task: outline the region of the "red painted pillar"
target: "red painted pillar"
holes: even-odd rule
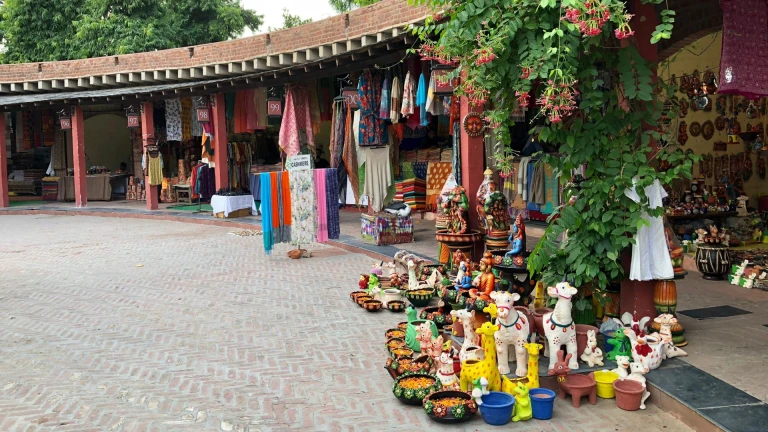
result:
[[[657,314],[653,303],[655,281],[632,281],[628,278],[631,261],[631,249],[622,255],[622,265],[625,271],[625,279],[621,282],[620,307],[621,313],[628,312],[635,314],[640,318],[647,316],[654,318]],[[631,0],[631,10],[634,16],[631,22],[632,29],[635,31],[636,47],[643,58],[652,63],[658,62],[658,45],[650,43],[651,36],[658,22],[658,18],[653,4],[643,4],[641,0]]]
[[[155,145],[155,132],[153,116],[153,102],[143,102],[141,111],[142,133],[143,146],[146,148],[149,145]],[[149,181],[149,176],[145,176],[146,206],[148,210],[158,210],[158,186],[150,186]]]
[[[2,131],[2,145],[0,145],[0,208],[9,207],[8,182],[6,137],[6,120],[5,113],[0,112],[0,131]]]
[[[73,156],[74,180],[75,203],[78,208],[87,206],[86,160],[85,158],[84,125],[83,112],[81,106],[74,106],[72,109],[72,134]]]
[[[476,209],[477,203],[476,193],[482,183],[485,159],[484,145],[484,141],[483,137],[470,137],[462,126],[461,131],[461,145],[460,149],[461,163],[461,184],[465,189],[469,202],[468,222],[471,230],[479,229],[477,218],[478,218]],[[476,107],[470,106],[468,98],[460,97],[460,112],[461,122],[471,112],[481,112],[483,107]],[[484,249],[483,242],[481,241],[475,245],[472,261],[478,261],[482,256]]]
[[[223,94],[216,94],[211,97],[213,129],[214,135],[212,139],[213,143],[214,153],[213,158],[215,162],[215,182],[217,190],[229,187],[228,155],[227,152],[227,135],[225,109],[225,99]]]

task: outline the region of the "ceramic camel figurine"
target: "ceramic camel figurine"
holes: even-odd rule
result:
[[[436,364],[438,365],[437,376],[441,382],[444,390],[458,390],[460,389],[458,376],[457,378],[454,367],[454,359],[450,352],[452,351],[450,341],[448,341],[443,345],[442,350],[437,358]]]
[[[459,353],[459,358],[462,363],[467,360],[467,348],[478,346],[479,342],[477,334],[475,333],[474,320],[474,311],[471,312],[463,309],[458,310],[452,310],[450,313],[453,318],[461,321],[464,332],[464,341]]]
[[[514,308],[514,302],[520,299],[520,294],[498,291],[493,291],[490,295],[495,302],[496,308],[498,330],[495,335],[497,351],[499,373],[503,375],[510,373],[508,347],[513,345],[516,358],[516,369],[515,374],[519,377],[525,377],[527,373],[527,366],[528,354],[525,346],[530,334],[530,324],[524,315]]]
[[[568,367],[573,370],[578,369],[578,362],[576,356],[578,356],[577,348],[575,324],[571,315],[572,297],[578,293],[577,289],[572,287],[568,282],[560,282],[556,286],[547,288],[549,296],[557,298],[557,302],[553,312],[546,313],[542,317],[544,332],[548,342],[546,356],[549,352],[549,370],[551,371],[555,368],[556,359],[554,353],[559,352],[561,345],[566,345],[568,354],[570,354]]]
[[[581,360],[587,363],[589,367],[593,367],[596,365],[603,366],[603,353],[601,349],[597,347],[596,331],[592,330],[588,330],[587,335],[587,345],[584,352],[581,356]]]
[[[486,357],[482,360],[467,360],[462,363],[460,382],[461,391],[468,391],[470,385],[478,379],[484,376],[488,381],[488,390],[493,391],[499,391],[501,387],[501,380],[496,361],[496,347],[494,335],[498,328],[487,321],[476,331],[481,337],[481,344]]]

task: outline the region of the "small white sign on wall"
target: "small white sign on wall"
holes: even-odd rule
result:
[[[286,169],[289,171],[293,171],[312,170],[312,160],[310,155],[296,155],[288,158],[286,164]]]

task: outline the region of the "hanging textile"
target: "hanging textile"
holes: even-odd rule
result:
[[[317,206],[317,231],[316,235],[318,243],[327,243],[329,235],[328,230],[328,222],[327,218],[328,214],[327,210],[326,191],[326,174],[324,169],[314,169],[313,173]]]
[[[235,100],[233,114],[234,126],[233,133],[238,134],[253,132],[248,127],[248,116],[247,107],[249,103],[248,100],[253,101],[253,98],[251,94],[245,91],[238,91],[235,95]]]
[[[630,279],[639,281],[672,279],[674,275],[665,235],[663,216],[650,217],[646,211],[640,216],[650,224],[642,226],[638,229],[632,249]],[[644,190],[650,209],[655,209],[663,205],[662,200],[668,196],[658,180],[654,180],[653,184],[647,186]],[[636,185],[631,188],[625,190],[625,195],[636,203],[640,203],[642,199],[636,191]],[[633,185],[637,184],[638,179],[636,176],[633,180]]]
[[[340,202],[346,203],[347,192],[348,176],[347,170],[344,161],[342,160],[339,167],[337,167],[337,172],[338,194]]]
[[[425,82],[424,74],[422,73],[419,78],[419,79],[416,97],[416,105],[418,106],[420,123],[418,124],[421,126],[427,126],[428,122],[426,113],[427,95],[427,90]]]
[[[309,95],[307,91],[303,86],[291,85],[288,89],[285,102],[285,106],[279,136],[279,145],[283,150],[287,156],[293,156],[300,153],[302,144],[300,134],[301,130],[306,135],[306,144],[313,155],[315,154],[314,137],[311,123],[311,119]]]
[[[292,244],[298,246],[310,244],[315,241],[315,199],[316,201],[313,179],[313,173],[311,170],[289,171],[290,194],[291,192],[292,218],[291,228],[292,234]]]
[[[214,152],[211,137],[205,132],[202,138],[202,143],[201,158],[203,162],[207,164],[211,164],[211,166],[215,166],[214,162],[213,157]]]
[[[374,74],[369,68],[363,72],[359,80],[358,87],[360,122],[359,142],[361,147],[386,145],[387,139],[387,130],[385,121],[379,118],[379,113],[380,103],[382,96],[381,82],[379,74]]]
[[[282,208],[281,211],[281,221],[280,225],[281,231],[281,242],[290,243],[292,238],[291,230],[292,218],[290,179],[288,171],[283,171],[279,173],[280,185],[279,191],[280,195]]]
[[[255,89],[243,90],[245,102],[246,124],[246,128],[249,132],[253,132],[254,130],[258,129],[258,113],[256,107],[255,93]]]
[[[366,154],[366,165],[365,174],[364,195],[368,196],[371,207],[374,212],[379,212],[384,207],[388,189],[391,184],[391,166],[389,158],[389,151],[388,147],[375,149],[369,148],[363,150]]]
[[[426,102],[426,111],[433,115],[441,115],[442,113],[440,107],[439,98],[435,98],[436,83],[436,79],[432,73],[427,89]],[[422,121],[426,126],[426,120],[423,119]]]
[[[336,168],[325,169],[326,201],[328,236],[329,239],[339,239],[340,233],[339,204],[339,188],[338,173]]]
[[[192,139],[192,122],[191,116],[193,104],[191,99],[187,98],[181,98],[181,131],[182,129],[181,140],[184,141],[188,141]]]
[[[227,120],[234,119],[235,108],[236,100],[236,93],[227,93],[224,95],[225,103],[225,117]]]
[[[268,124],[267,107],[267,97],[266,88],[254,88],[254,101],[255,109],[257,114],[256,125],[256,130],[265,130]]]
[[[454,122],[452,127],[453,133],[452,139],[453,145],[452,160],[453,174],[458,184],[461,184],[461,133],[460,135],[461,126],[459,122]]]
[[[400,112],[403,117],[408,117],[414,113],[415,101],[415,84],[414,80],[411,76],[410,70],[408,71],[404,81],[402,99],[401,110]]]
[[[55,139],[55,122],[54,117],[52,112],[48,111],[42,111],[42,123],[43,145],[47,147],[53,146]]]
[[[427,184],[426,201],[426,206],[428,211],[437,211],[438,198],[442,191],[444,185],[449,176],[451,175],[452,169],[450,162],[429,162],[427,166],[427,175],[426,180]]]
[[[390,120],[390,106],[391,100],[389,79],[385,78],[383,82],[380,101],[379,113],[379,117],[383,120]]]
[[[395,76],[392,82],[392,86],[390,90],[391,95],[390,108],[390,112],[388,118],[394,123],[399,122],[401,116],[400,112],[402,105],[402,100],[403,90],[401,82],[399,77]]]
[[[559,206],[559,183],[553,167],[547,164],[544,168],[545,203],[541,211],[545,214],[552,214],[555,208]]]
[[[427,162],[414,162],[413,165],[414,174],[415,178],[417,178],[426,181],[427,177]]]
[[[768,58],[765,54],[768,50],[768,4],[763,0],[721,0],[720,5],[723,11],[722,46],[720,64],[719,94],[734,94],[752,98],[768,96],[768,77],[765,72],[768,68]]]
[[[203,126],[197,119],[197,109],[192,106],[189,113],[190,118],[191,130],[192,136],[197,137],[202,137],[204,132]],[[189,104],[192,104],[191,100]]]
[[[145,153],[142,165],[142,169],[146,170],[148,179],[151,186],[161,185],[163,181],[163,171],[164,166],[162,154],[158,152],[157,156],[151,156],[148,152]]]
[[[262,224],[262,233],[264,249],[267,255],[270,255],[274,247],[273,236],[273,222],[272,195],[271,178],[270,173],[260,173],[260,182],[261,190],[260,194],[261,200]]]
[[[318,94],[320,109],[320,120],[324,122],[328,121],[332,121],[332,100],[333,84],[331,78],[324,78],[319,81],[319,94]]]
[[[22,130],[23,142],[24,150],[33,149],[32,130],[32,113],[24,110],[23,115]]]
[[[357,156],[357,152],[355,146],[355,142],[352,124],[353,122],[353,117],[350,106],[347,106],[347,110],[345,132],[343,155],[343,159],[349,181],[352,186],[354,198],[356,203],[359,203],[360,194],[359,187],[359,180]]]
[[[336,133],[337,111],[337,104],[333,103],[331,107],[331,126],[330,130],[329,151],[329,156],[328,158],[330,166],[335,168],[337,166],[337,162],[335,157],[336,153]]]
[[[180,99],[170,99],[165,101],[165,116],[167,140],[170,141],[182,141],[181,109],[181,103]]]

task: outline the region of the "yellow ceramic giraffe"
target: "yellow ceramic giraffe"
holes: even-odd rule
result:
[[[540,344],[534,343],[527,343],[524,345],[528,352],[528,369],[526,386],[530,389],[539,387],[538,361],[540,350],[544,347]]]
[[[462,391],[468,391],[470,386],[473,382],[481,377],[485,377],[489,384],[487,389],[491,391],[499,391],[501,388],[501,380],[497,365],[496,356],[496,347],[494,335],[498,328],[493,324],[486,322],[477,330],[477,334],[481,336],[481,344],[486,357],[482,360],[476,360],[472,359],[464,361],[462,365],[460,380],[460,386]]]

